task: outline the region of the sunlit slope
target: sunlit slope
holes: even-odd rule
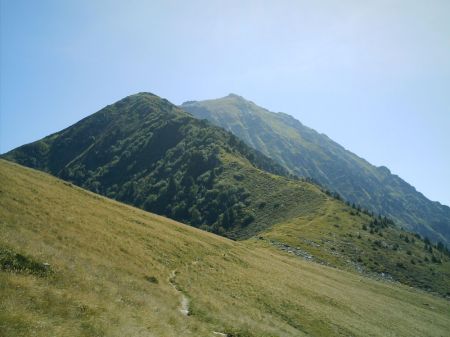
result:
[[[0,274],[0,333],[6,336],[213,336],[213,331],[226,333],[232,336],[414,336],[443,336],[450,330],[450,304],[446,301],[403,286],[378,282],[353,274],[307,262],[280,252],[275,248],[250,242],[237,243],[101,197],[39,172],[0,160],[0,252],[2,270]],[[182,295],[189,299],[189,315],[185,316],[179,311]]]
[[[217,177],[219,186],[237,186],[243,189],[249,196],[248,201],[242,207],[249,214],[254,215],[254,221],[244,226],[237,226],[229,228],[227,235],[233,238],[244,239],[258,234],[276,224],[284,222],[290,219],[305,215],[316,216],[322,204],[329,199],[317,186],[310,183],[281,176],[272,174],[254,167],[249,161],[223,152],[221,159],[224,168],[221,174]]]
[[[260,244],[264,243],[306,259],[383,279],[399,281],[411,286],[438,293],[443,296],[450,297],[450,257],[448,252],[424,241],[420,236],[399,229],[387,219],[369,215],[321,191],[318,186],[305,182],[274,175],[257,169],[244,160],[237,160],[236,157],[223,155],[222,159],[225,168],[218,181],[225,186],[237,184],[249,192],[252,201],[245,208],[248,213],[255,215],[255,220],[246,227],[238,227],[227,234],[232,237],[243,238],[255,237]]]
[[[318,205],[314,212],[289,219],[279,223],[258,235],[258,241],[295,254],[302,258],[368,275],[385,280],[398,281],[411,286],[438,293],[450,299],[450,258],[447,252],[438,250],[436,246],[426,243],[418,236],[391,226],[386,227],[373,225],[373,219],[344,204],[330,198]]]
[[[199,118],[203,118],[232,132],[251,146],[286,167],[297,175],[313,178],[330,190],[339,192],[347,200],[359,204],[372,211],[386,215],[397,220],[400,225],[436,240],[450,243],[450,207],[430,201],[413,187],[385,167],[376,167],[341,146],[326,136],[307,127],[291,116],[283,113],[273,113],[237,95],[231,94],[219,99],[186,102],[180,107]]]

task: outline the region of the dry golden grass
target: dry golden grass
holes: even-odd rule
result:
[[[424,242],[418,239],[411,233],[406,232],[392,226],[387,228],[380,229],[378,233],[370,231],[369,225],[364,230],[363,223],[368,224],[371,220],[366,214],[350,215],[355,211],[344,204],[333,199],[329,198],[314,211],[307,215],[301,215],[279,223],[259,235],[268,240],[282,243],[306,251],[319,261],[344,269],[353,271],[357,269],[372,275],[388,274],[398,281],[408,285],[431,290],[443,296],[450,294],[450,257],[434,248],[432,253],[424,248]],[[439,263],[432,262],[432,256],[438,257]],[[404,237],[409,238],[406,243]]]
[[[213,336],[213,330],[236,336],[444,336],[450,331],[450,305],[448,301],[402,286],[374,281],[357,275],[300,260],[261,243],[231,241],[107,199],[68,184],[42,173],[0,160],[0,247],[11,249],[41,263],[49,262],[52,273],[46,277],[20,272],[0,271],[0,335],[9,336]],[[190,301],[190,316],[183,316],[179,310],[181,295],[167,280],[174,269],[177,273],[173,281]]]

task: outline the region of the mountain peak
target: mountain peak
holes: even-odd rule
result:
[[[231,93],[221,99],[229,100],[240,103],[254,103],[239,95],[234,93]],[[220,98],[219,100],[221,100]]]
[[[127,95],[124,99],[130,98],[133,97],[154,97],[159,98],[158,96],[150,92],[137,92],[139,93],[132,94],[128,96]]]
[[[206,100],[207,103],[208,102],[229,101],[234,102],[245,103],[250,102],[243,97],[237,94],[233,93],[230,93],[224,97]],[[181,104],[182,107],[189,105],[196,105],[194,104],[205,102],[205,101],[189,100],[190,101],[186,101]]]
[[[226,96],[227,98],[231,98],[244,99],[243,97],[234,93],[231,93]]]

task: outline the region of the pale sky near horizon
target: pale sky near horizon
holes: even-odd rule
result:
[[[0,153],[60,130],[107,105],[136,92],[149,91],[180,105],[184,101],[223,97],[232,91],[270,110],[288,113],[377,166],[385,165],[429,198],[450,206],[450,0],[388,0],[366,1],[357,0],[277,1],[130,1],[82,0],[50,1],[0,0]]]

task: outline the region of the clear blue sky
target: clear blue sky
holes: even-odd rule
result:
[[[150,91],[177,104],[187,100],[223,97],[231,92],[239,94],[270,110],[287,112],[376,165],[385,165],[431,199],[450,205],[450,0],[413,1],[409,0],[261,1],[167,1],[1,0],[1,24],[0,153],[59,130],[127,95],[142,91]]]

